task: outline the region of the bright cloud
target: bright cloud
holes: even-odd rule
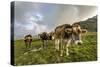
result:
[[[15,39],[23,38],[25,35],[29,34],[36,35],[40,33],[45,31],[48,32],[48,28],[47,25],[43,24],[39,24],[38,22],[41,21],[42,23],[43,17],[40,13],[33,14],[27,13],[24,15],[25,22],[19,22],[15,21],[15,24],[14,28],[15,26],[14,30],[15,28],[14,36],[15,34]],[[19,33],[21,34],[16,34]],[[23,25],[23,23],[24,23],[24,24]],[[20,29],[19,30],[19,28],[20,28]]]
[[[48,29],[46,25],[39,24],[35,22],[30,21],[29,24],[28,24],[24,26],[26,30],[33,30],[35,34],[37,34],[41,32],[48,31]]]

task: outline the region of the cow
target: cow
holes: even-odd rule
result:
[[[54,33],[55,41],[55,50],[56,48],[59,52],[60,50],[60,56],[62,56],[64,52],[64,48],[66,51],[66,55],[69,55],[68,49],[70,42],[71,44],[72,34],[72,26],[69,24],[64,24],[55,28],[55,35]]]
[[[51,40],[53,41],[54,39],[54,32],[52,31],[48,33],[47,32],[43,32],[40,34],[38,34],[39,37],[43,43],[43,47],[44,49],[47,45],[47,43],[50,39]]]
[[[55,28],[55,32],[54,36],[55,40],[55,49],[59,51],[60,51],[60,56],[63,56],[64,50],[65,48],[66,52],[66,55],[69,55],[69,49],[68,51],[69,45],[73,43],[74,44],[82,44],[83,43],[81,39],[81,35],[82,31],[80,25],[78,24],[71,24],[73,25],[68,24],[64,24],[62,25],[61,25]]]
[[[26,46],[26,48],[30,48],[32,44],[32,35],[29,34],[24,37],[24,41]]]
[[[41,47],[45,48],[47,45],[47,43],[49,39],[49,34],[46,32],[41,32],[43,33],[39,34],[38,35],[43,43],[43,46]]]

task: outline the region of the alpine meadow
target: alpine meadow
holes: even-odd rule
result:
[[[98,31],[97,27],[98,21],[97,7],[96,6],[88,5],[83,5],[65,4],[46,3],[30,2],[18,1],[14,1],[12,2],[11,3],[11,64],[15,66],[29,65],[48,64],[68,63],[80,62],[84,62],[97,61],[98,57],[97,50],[98,45],[97,44]]]

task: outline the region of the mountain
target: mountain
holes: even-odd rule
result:
[[[77,22],[80,24],[81,28],[87,29],[89,32],[97,32],[97,15],[91,18],[86,19],[88,20]]]

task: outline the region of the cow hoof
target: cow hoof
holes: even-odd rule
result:
[[[67,56],[69,56],[69,53],[66,53]]]
[[[64,55],[60,54],[61,57]]]

